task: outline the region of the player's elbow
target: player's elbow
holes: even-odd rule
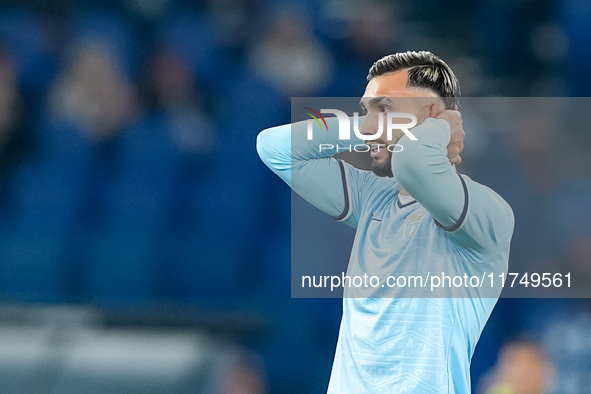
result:
[[[257,137],[256,142],[256,149],[259,156],[264,163],[270,157],[271,138],[269,133],[270,129],[267,129],[260,132]]]
[[[510,243],[513,235],[515,224],[515,218],[514,213],[512,209],[507,202],[503,200],[505,207],[503,212],[505,217],[503,229],[507,239],[507,243]]]
[[[266,129],[259,133],[257,137],[256,144],[257,153],[261,159],[268,167],[273,168],[278,162],[289,161],[290,137],[288,132],[287,134],[279,127],[272,128]]]

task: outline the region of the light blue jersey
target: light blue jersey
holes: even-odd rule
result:
[[[430,118],[411,130],[418,140],[412,142],[406,135],[398,142],[404,149],[392,155],[393,178],[379,177],[368,171],[363,171],[332,157],[340,144],[335,133],[314,129],[314,140],[306,140],[306,121],[265,130],[258,137],[257,148],[263,161],[301,196],[320,209],[357,230],[346,275],[372,277],[446,275],[484,278],[488,274],[506,273],[514,221],[512,210],[506,202],[492,190],[456,172],[447,159],[447,148],[450,138],[449,126],[446,121]],[[470,361],[479,337],[500,293],[501,287],[454,287],[450,284],[448,288],[453,293],[429,293],[430,288],[345,287],[342,318],[328,394],[470,393]],[[329,130],[338,130],[337,119],[327,119]],[[412,196],[403,201],[399,195],[400,185]],[[319,151],[319,144],[332,144],[336,149]],[[346,144],[364,144],[355,138]]]

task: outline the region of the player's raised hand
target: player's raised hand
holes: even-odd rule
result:
[[[462,115],[457,109],[456,105],[453,110],[444,110],[435,118],[446,120],[450,126],[451,138],[447,148],[448,154],[448,158],[451,164],[459,164],[461,160],[460,154],[463,149],[463,141],[465,137],[465,133],[463,129]]]

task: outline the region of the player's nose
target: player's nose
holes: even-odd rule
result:
[[[363,135],[375,135],[377,131],[378,124],[377,119],[372,119],[376,117],[374,117],[367,115],[363,121],[359,128],[359,133]]]

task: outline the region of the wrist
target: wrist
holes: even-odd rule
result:
[[[446,146],[450,143],[451,139],[451,129],[450,125],[445,119],[441,118],[428,118],[431,119],[439,125],[438,130],[440,130],[442,134],[444,139],[444,143]]]

